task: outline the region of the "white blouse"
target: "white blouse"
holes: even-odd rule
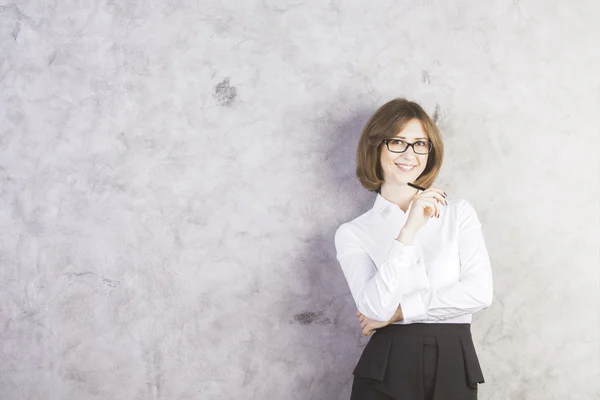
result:
[[[489,257],[476,211],[465,199],[447,199],[448,206],[442,206],[439,218],[432,218],[417,232],[413,245],[405,245],[396,239],[407,218],[408,212],[404,213],[399,207],[378,193],[373,208],[360,216],[339,226],[335,234],[336,257],[344,273],[357,308],[362,314],[373,320],[386,321],[390,319],[401,304],[404,319],[396,324],[445,322],[449,323],[471,323],[471,314],[487,307],[492,303],[493,291],[492,273]]]

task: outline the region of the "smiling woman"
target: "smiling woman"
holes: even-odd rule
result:
[[[378,109],[365,125],[357,149],[357,175],[361,183],[367,190],[378,191],[386,178],[385,173],[390,171],[389,164],[393,164],[392,171],[400,170],[395,165],[395,160],[400,164],[415,166],[409,178],[417,179],[414,183],[428,188],[435,180],[443,163],[444,153],[444,147],[438,127],[422,108],[418,104],[401,99],[394,99]],[[415,158],[407,151],[409,144],[411,145]]]
[[[440,171],[444,152],[442,139],[435,123],[418,104],[404,99],[394,99],[377,110],[367,123],[362,133],[357,152],[357,176],[365,189],[377,193],[373,208],[338,228],[335,235],[337,257],[358,310],[357,314],[363,334],[368,335],[374,332],[353,372],[352,400],[393,399],[418,400],[477,399],[478,384],[484,381],[470,333],[472,314],[491,305],[493,289],[490,262],[477,213],[467,201],[460,199],[448,200],[445,191],[431,186]],[[426,190],[415,189],[414,184]]]
[[[386,146],[380,146],[380,158],[383,168],[384,180],[393,180],[398,170],[402,173],[408,173],[400,178],[401,183],[405,181],[409,182],[418,178],[424,171],[426,167],[429,153],[433,146],[429,140],[419,120],[413,119],[407,123],[401,131],[402,136],[395,136],[398,138],[384,140],[383,142]],[[412,152],[407,151],[408,147],[412,147]]]

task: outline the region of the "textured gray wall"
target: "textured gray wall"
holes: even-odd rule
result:
[[[475,317],[473,331],[487,381],[481,388],[481,399],[600,399],[599,164],[600,59],[598,49],[600,7],[596,1],[378,1],[374,7],[363,1],[77,1],[3,0],[0,11],[0,399],[113,399],[348,399],[353,368],[367,339],[361,336],[352,299],[334,254],[333,234],[338,225],[369,209],[374,199],[354,178],[355,150],[360,129],[373,110],[393,97],[404,96],[421,103],[438,121],[446,142],[447,160],[437,184],[452,196],[470,199],[480,214],[494,267],[496,295],[493,306]]]

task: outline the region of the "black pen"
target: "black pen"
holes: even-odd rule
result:
[[[412,187],[422,191],[424,191],[427,189],[417,185],[410,182],[407,183],[407,184]]]
[[[407,185],[408,185],[419,190],[423,191],[427,190],[427,189],[417,185],[410,182],[408,182]],[[447,197],[446,193],[444,191],[443,196],[446,197]]]

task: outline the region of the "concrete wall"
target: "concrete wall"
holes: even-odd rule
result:
[[[364,1],[118,1],[3,0],[0,10],[0,394],[2,400],[157,399],[348,399],[354,364],[368,339],[361,336],[352,300],[335,256],[332,237],[336,227],[370,208],[375,197],[361,188],[354,176],[356,146],[361,127],[377,107],[393,97],[404,96],[421,103],[437,120],[446,142],[447,159],[437,184],[451,196],[469,199],[479,212],[493,263],[496,293],[493,306],[475,317],[473,331],[487,381],[480,389],[480,399],[583,400],[600,399],[599,162],[600,61],[598,47],[600,7],[596,1],[379,1],[370,6]]]

